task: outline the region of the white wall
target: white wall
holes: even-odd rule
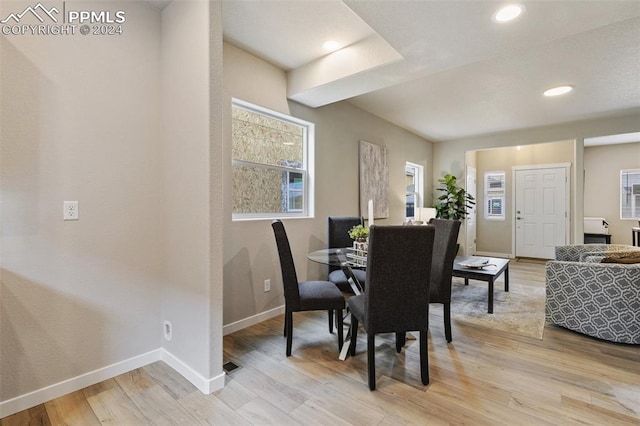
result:
[[[630,227],[639,225],[637,220],[620,220],[620,169],[640,169],[640,142],[634,143],[590,147],[586,147],[584,153],[585,185],[584,217],[605,217],[609,225],[609,232],[611,236],[611,242],[615,244],[626,244],[630,245],[632,241]]]
[[[160,336],[160,287],[163,265],[162,170],[159,146],[160,60],[160,11],[142,2],[110,3],[106,7],[127,9],[127,21],[123,35],[116,37],[66,36],[1,36],[0,119],[2,221],[0,295],[0,402],[159,348]],[[63,200],[79,200],[80,221],[62,221]],[[22,10],[33,2],[0,3],[0,16]],[[74,7],[91,9],[100,4],[77,2]]]

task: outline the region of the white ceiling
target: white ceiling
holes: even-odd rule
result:
[[[637,113],[640,120],[640,1],[525,1],[525,14],[506,25],[494,23],[491,18],[502,2],[488,1],[322,0],[262,0],[252,1],[228,0],[223,2],[223,20],[225,40],[286,70],[289,78],[288,97],[312,107],[348,100],[363,109],[433,141],[442,141],[514,129],[533,127],[598,117]],[[556,98],[544,98],[541,92],[560,83],[574,85],[575,91]],[[329,38],[348,45],[345,49],[326,55],[319,46]]]

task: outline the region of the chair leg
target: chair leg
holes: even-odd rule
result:
[[[344,343],[343,317],[343,313],[342,309],[340,309],[335,311],[336,313],[336,318],[338,334],[339,352],[341,351]]]
[[[368,374],[368,381],[370,390],[372,391],[376,389],[375,364],[375,334],[368,333],[367,342],[367,352]]]
[[[444,315],[444,319],[445,335],[447,342],[452,342],[451,319],[450,306],[450,302],[446,302],[448,303],[444,303],[444,307],[443,309]]]
[[[333,331],[333,323],[334,325],[333,319],[334,311],[332,310],[328,310],[328,319],[329,331],[332,335]]]
[[[350,343],[350,355],[353,356],[355,355],[356,343],[357,338],[358,322],[355,316],[351,315],[351,319],[350,334],[351,338]]]
[[[286,343],[286,355],[287,357],[291,355],[292,341],[292,337],[293,331],[292,333],[293,325],[293,316],[291,311],[287,311],[285,315],[285,326],[287,342]]]
[[[397,353],[400,353],[403,347],[405,346],[406,342],[406,333],[402,332],[398,332],[397,334],[396,332],[396,349]]]
[[[423,330],[419,332],[420,358],[421,380],[424,385],[429,385],[429,365],[428,361],[427,340],[427,330]]]

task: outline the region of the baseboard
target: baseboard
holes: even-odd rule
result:
[[[274,317],[280,315],[284,314],[285,310],[284,304],[283,306],[278,307],[244,319],[232,323],[227,325],[223,326],[223,335],[229,334],[259,323],[266,320]]]
[[[164,362],[180,374],[200,390],[203,394],[209,394],[224,387],[225,381],[225,373],[223,372],[219,375],[211,379],[207,379],[194,370],[178,358],[166,350],[162,349],[162,361]]]
[[[146,353],[63,381],[5,401],[0,402],[0,419],[5,417],[65,395],[133,370],[137,369],[158,361],[163,361],[195,386],[205,394],[209,394],[224,387],[225,381],[225,372],[213,378],[206,379],[172,354],[164,349],[159,348]]]
[[[157,349],[111,365],[71,378],[5,401],[0,402],[0,419],[5,417],[48,401],[92,385],[116,376],[152,363],[157,361],[162,360],[162,349]]]
[[[503,253],[485,252],[477,251],[475,255],[476,256],[480,256],[491,257],[502,258],[511,259],[514,257],[509,253]]]

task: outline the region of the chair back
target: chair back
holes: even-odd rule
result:
[[[348,247],[352,245],[352,240],[349,236],[348,233],[350,229],[357,225],[361,225],[365,222],[362,217],[343,216],[328,216],[328,248],[337,248]],[[329,271],[340,269],[339,267],[334,266],[330,266]]]
[[[288,309],[295,311],[299,310],[300,300],[297,276],[288,238],[283,223],[279,220],[273,220],[272,225],[277,246],[284,288],[285,303]]]
[[[461,222],[457,220],[437,219],[432,219],[429,223],[435,227],[434,249],[433,249],[430,286],[430,303],[446,303],[451,301],[451,290],[453,266],[454,261],[458,248],[457,241]]]
[[[370,229],[366,279],[367,287],[365,294],[363,324],[369,333],[399,332],[425,329],[428,321],[429,288],[423,284],[428,281],[431,273],[431,262],[435,230],[434,226],[378,226],[374,225]]]

